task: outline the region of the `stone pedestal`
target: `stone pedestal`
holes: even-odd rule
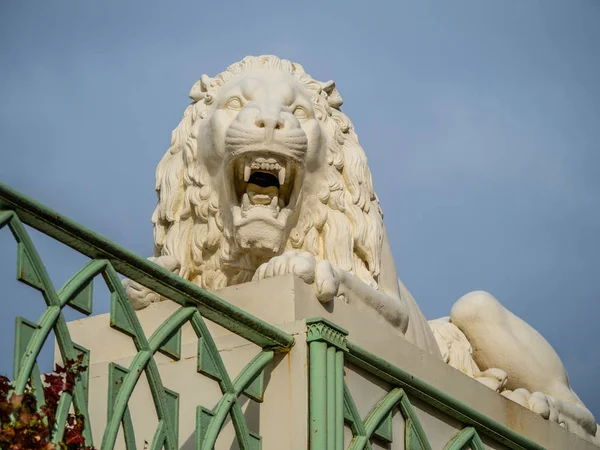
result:
[[[240,401],[250,430],[262,436],[262,449],[289,449],[306,450],[308,446],[309,389],[308,380],[308,348],[306,340],[306,319],[323,317],[348,331],[348,340],[420,379],[547,449],[598,449],[586,442],[501,396],[409,343],[387,324],[373,315],[340,302],[324,306],[317,301],[310,287],[289,275],[222,289],[217,294],[240,308],[293,335],[296,343],[289,354],[277,354],[265,370],[263,403],[241,396]],[[111,362],[127,368],[136,352],[131,338],[109,327],[109,315],[105,314],[68,323],[73,341],[91,350],[89,394],[89,405],[95,445],[99,448],[107,418],[109,367]],[[197,406],[212,409],[222,396],[217,382],[197,372],[197,338],[189,324],[183,327],[181,358],[178,362],[158,352],[155,357],[164,386],[179,394],[179,448],[194,450]],[[419,399],[411,397],[410,401],[433,449],[442,449],[465,425],[459,421]],[[137,449],[150,448],[157,423],[153,402],[146,379],[142,376],[129,403],[129,410],[133,424]],[[232,380],[260,350],[257,346],[234,334],[206,321]],[[345,380],[363,419],[391,387],[358,368],[346,363]],[[138,312],[139,319],[148,337],[179,306],[166,300]],[[372,448],[405,449],[403,420],[400,413],[392,417],[393,442],[376,442]],[[233,425],[227,421],[218,439],[216,449],[237,449]],[[482,435],[484,448],[498,449],[507,447]],[[116,448],[125,448],[122,430]],[[352,436],[348,427],[345,434],[347,448]]]

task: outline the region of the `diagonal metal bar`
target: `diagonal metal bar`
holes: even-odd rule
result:
[[[362,427],[356,430],[360,430],[358,434],[354,439],[348,450],[363,450],[373,435],[375,431],[385,416],[397,405],[405,394],[401,388],[395,388],[384,397],[367,416]],[[357,412],[353,411],[353,416],[358,416],[356,419],[362,426],[362,422]],[[351,398],[351,393],[347,389],[346,394],[350,400]]]
[[[407,396],[402,396],[400,403],[400,409],[405,419],[405,442],[406,448],[410,449],[417,448],[421,450],[432,450],[424,430]]]
[[[473,427],[467,427],[459,432],[446,446],[444,450],[464,450],[469,444],[475,450],[480,450],[479,445],[481,441],[476,431]]]
[[[197,312],[190,321],[198,338],[203,339],[219,374],[219,383],[223,396],[215,408],[212,418],[205,434],[202,438],[202,449],[211,449],[222,427],[227,414],[230,413],[240,448],[244,450],[250,449],[249,432],[245,418],[237,399],[241,393],[255,377],[273,357],[274,351],[265,349],[254,358],[233,382],[231,380],[214,341],[211,336],[201,315]],[[266,361],[264,354],[270,355]]]
[[[395,388],[385,396],[368,415],[365,421],[365,430],[368,437],[371,437],[383,419],[400,401],[405,394],[401,388]]]
[[[93,279],[96,276],[105,270],[109,263],[107,260],[93,260],[88,263],[67,281],[58,292],[58,295],[60,299],[61,307],[63,307],[77,295],[80,289]]]
[[[344,382],[344,403],[350,415],[350,427],[354,437],[350,445],[349,449],[366,449],[370,448],[369,439],[368,435],[351,393],[345,381]]]
[[[68,280],[58,292],[59,301],[62,308],[75,296],[80,288],[104,270],[107,266],[109,262],[100,260],[101,261],[92,261],[87,264]],[[61,396],[56,413],[55,427],[52,437],[52,442],[56,445],[62,440],[65,428],[67,418],[73,398],[71,394],[65,392]],[[45,314],[51,309],[50,307]]]
[[[163,296],[183,305],[197,307],[203,316],[262,347],[270,347],[277,351],[289,351],[295,341],[291,335],[280,330],[253,316],[161,267],[114,243],[113,242],[23,195],[0,182],[0,209],[13,209],[22,222],[48,235],[93,259],[107,259],[117,271]]]
[[[190,322],[196,334],[199,339],[204,339],[205,344],[216,366],[216,369],[220,377],[219,385],[222,393],[234,392],[234,386],[231,380],[220,356],[218,350],[200,313],[196,313],[191,318]]]
[[[164,420],[161,420],[159,424],[158,425],[153,438],[151,446],[151,450],[161,450],[163,447],[164,442],[165,438],[164,425]]]
[[[52,435],[52,443],[56,445],[63,439],[65,428],[67,418],[72,401],[72,395],[66,392],[62,392],[58,405],[56,409],[55,422],[54,429]]]
[[[250,449],[249,433],[243,413],[236,400],[243,391],[257,376],[273,358],[274,354],[273,350],[264,350],[249,362],[244,368],[233,383],[233,387],[232,391],[225,393],[215,408],[214,416],[207,430],[202,447],[203,450],[209,450],[213,448],[219,433],[224,423],[227,414],[231,411],[232,415],[232,419],[236,432],[238,443],[241,449]]]
[[[61,309],[57,306],[49,306],[39,319],[38,326],[33,335],[22,358],[17,379],[14,382],[14,389],[16,394],[19,395],[23,393],[30,377],[38,356],[49,334],[55,326],[57,321],[60,317]]]
[[[274,357],[274,352],[271,350],[264,350],[256,356],[239,374],[233,382],[236,396],[239,396]]]

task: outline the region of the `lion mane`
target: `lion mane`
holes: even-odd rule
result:
[[[366,157],[349,118],[340,110],[342,99],[332,81],[326,83],[318,82],[306,73],[301,65],[269,55],[244,58],[213,78],[203,75],[190,92],[191,104],[186,108],[181,121],[172,134],[170,147],[158,165],[156,172],[156,187],[158,202],[152,218],[154,229],[154,256],[174,256],[181,264],[180,275],[203,288],[216,290],[229,285],[250,281],[258,264],[253,256],[237,249],[229,228],[224,225],[221,209],[223,205],[215,184],[215,177],[199,162],[198,150],[199,123],[210,115],[210,106],[220,89],[234,78],[262,68],[290,73],[310,94],[317,118],[328,140],[326,177],[320,180],[318,194],[311,197],[305,194],[297,206],[302,209],[298,220],[289,232],[285,251],[294,249],[309,252],[313,255],[355,275],[369,286],[377,288],[383,234],[383,215],[374,189]]]

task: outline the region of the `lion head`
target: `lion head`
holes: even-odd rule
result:
[[[250,280],[259,265],[286,250],[302,250],[353,274],[372,287],[377,287],[383,231],[383,217],[373,186],[365,155],[349,119],[340,110],[342,100],[332,81],[324,83],[312,79],[298,64],[272,56],[245,57],[214,78],[203,75],[190,91],[191,104],[186,108],[182,121],[172,133],[171,146],[157,167],[156,185],[158,204],[153,215],[155,256],[171,255],[181,263],[180,275],[206,289],[216,289]]]

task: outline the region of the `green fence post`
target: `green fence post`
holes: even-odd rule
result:
[[[346,340],[348,332],[329,321],[320,317],[307,320],[307,342],[309,346],[309,420],[310,428],[309,441],[311,450],[342,450],[344,434],[343,398],[344,374],[344,355],[347,351]]]

